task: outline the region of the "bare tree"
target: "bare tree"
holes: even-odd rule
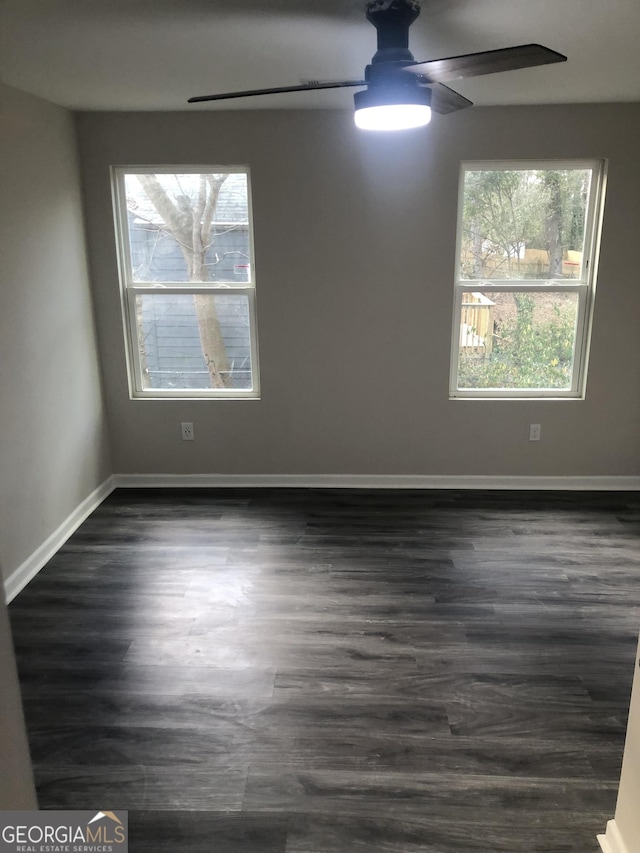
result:
[[[212,232],[215,212],[221,188],[228,176],[224,174],[202,174],[198,176],[198,186],[194,193],[176,194],[174,200],[162,185],[157,176],[152,174],[138,174],[137,178],[150,201],[163,221],[162,230],[170,234],[180,247],[186,265],[188,280],[195,282],[209,280],[207,253],[215,238]],[[231,382],[228,359],[213,296],[208,294],[193,294],[203,355],[210,375],[211,386],[217,388],[228,387]]]

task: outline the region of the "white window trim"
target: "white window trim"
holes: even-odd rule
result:
[[[222,400],[259,399],[260,395],[256,312],[255,261],[250,171],[246,166],[195,165],[111,166],[111,181],[122,316],[130,399],[217,399]],[[164,174],[245,174],[247,178],[247,197],[249,214],[248,229],[250,253],[249,280],[245,283],[219,281],[205,282],[133,282],[126,201],[125,178],[126,174]],[[252,385],[251,389],[216,388],[198,389],[166,389],[144,388],[137,337],[136,295],[159,294],[208,294],[241,295],[247,297],[249,313]]]
[[[599,249],[606,179],[606,161],[577,158],[573,160],[463,161],[460,166],[456,234],[456,252],[450,368],[449,395],[450,400],[469,399],[584,399],[585,395]],[[499,280],[486,281],[460,278],[460,270],[464,200],[464,178],[467,171],[486,171],[541,169],[592,169],[592,187],[585,216],[587,224],[583,249],[584,265],[582,280]],[[499,388],[461,389],[457,388],[462,294],[476,291],[489,292],[574,292],[578,298],[572,377],[570,389],[538,388]]]

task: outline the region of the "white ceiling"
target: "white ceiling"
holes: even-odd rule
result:
[[[375,51],[375,30],[364,18],[364,0],[0,0],[0,80],[69,108],[87,110],[149,110],[349,107],[352,103],[351,89],[226,101],[221,105],[187,106],[186,99],[193,95],[293,84],[308,80],[358,79]],[[410,47],[418,61],[532,42],[541,43],[568,56],[567,63],[461,81],[453,87],[479,105],[640,101],[640,0],[423,0],[421,17],[411,28]]]

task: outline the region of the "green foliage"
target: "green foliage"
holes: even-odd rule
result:
[[[562,254],[571,249],[582,251],[583,245],[585,214],[591,171],[582,169],[512,170],[487,169],[465,172],[461,269],[462,278],[488,279],[557,278],[562,274]],[[530,270],[522,257],[525,249],[536,249],[548,252],[548,270]]]
[[[573,306],[554,307],[554,319],[534,323],[534,296],[526,294],[515,296],[518,309],[516,319],[503,325],[490,356],[484,358],[461,353],[459,363],[458,388],[566,388],[570,387],[575,331],[575,312]]]

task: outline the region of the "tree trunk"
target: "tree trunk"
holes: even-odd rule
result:
[[[546,238],[549,263],[549,277],[553,279],[562,278],[563,249],[562,208],[562,189],[560,185],[560,176],[556,173],[550,172],[547,177],[546,182],[550,195],[549,213],[546,223]]]
[[[229,372],[229,365],[226,350],[216,309],[213,295],[207,294],[195,294],[193,297],[197,316],[202,350],[206,365],[210,375],[211,387],[218,388],[229,387],[231,383]]]
[[[207,294],[197,294],[193,296],[200,336],[202,350],[206,365],[210,375],[211,387],[218,388],[229,387],[231,383],[227,353],[215,304],[215,296],[212,292]],[[205,281],[207,274],[205,263],[206,250],[201,248],[199,253],[192,253],[190,258],[186,258],[192,281]]]
[[[480,227],[473,222],[471,225],[471,230],[473,235],[472,248],[472,252],[474,268],[474,278],[479,279],[483,278],[484,273],[483,250],[483,239]]]
[[[550,278],[554,279],[562,277],[563,250],[560,219],[559,216],[555,215],[547,221],[547,242],[549,262],[549,274]]]

